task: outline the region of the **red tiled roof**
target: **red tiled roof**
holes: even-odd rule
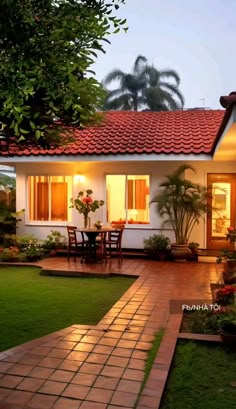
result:
[[[83,155],[136,154],[199,154],[204,153],[209,155],[212,151],[213,144],[224,115],[224,110],[187,110],[185,111],[163,112],[144,112],[122,111],[112,111],[104,113],[104,119],[101,124],[81,130],[75,130],[74,134],[75,138],[74,141],[60,147],[48,149],[30,146],[20,148],[16,144],[10,145],[9,150],[1,149],[0,156],[43,156],[48,155],[52,156],[65,155]]]

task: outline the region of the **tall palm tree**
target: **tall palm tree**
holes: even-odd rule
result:
[[[184,104],[184,98],[178,88],[180,83],[180,78],[177,72],[173,69],[159,70],[152,66],[148,67],[146,71],[147,78],[147,82],[146,87],[144,91],[144,102],[147,106],[148,110],[153,111],[157,111],[178,110],[183,108]],[[173,81],[171,82],[166,81],[167,78]]]
[[[184,105],[184,99],[178,88],[180,81],[179,75],[176,71],[171,69],[163,70],[158,70],[154,67],[148,65],[147,60],[144,56],[139,55],[135,61],[132,73],[125,73],[118,69],[113,70],[104,78],[103,82],[104,86],[118,80],[120,83],[120,87],[111,91],[107,90],[107,96],[104,107],[105,110],[136,110],[141,109],[155,111],[161,111],[182,109]],[[171,79],[173,82],[168,82],[164,79]]]
[[[139,55],[136,59],[133,68],[132,73],[125,73],[119,69],[115,69],[112,71],[104,78],[103,83],[105,86],[109,84],[114,81],[120,81],[120,87],[116,89],[111,91],[107,91],[108,93],[105,103],[105,110],[115,109],[132,110],[137,111],[140,106],[143,102],[143,92],[146,86],[146,75],[147,59],[143,56]]]

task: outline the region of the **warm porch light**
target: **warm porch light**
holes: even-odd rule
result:
[[[83,183],[85,180],[85,176],[83,175],[79,172],[78,171],[74,177],[75,182],[79,183]]]

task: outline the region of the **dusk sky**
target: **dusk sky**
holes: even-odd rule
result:
[[[98,60],[93,67],[96,73],[96,77],[100,82],[113,68],[119,68],[125,72],[131,72],[135,60],[138,55],[143,55],[158,69],[172,68],[178,72],[181,78],[180,89],[185,98],[185,108],[200,107],[206,107],[214,109],[222,108],[219,103],[219,96],[228,94],[232,91],[236,91],[236,54],[235,50],[236,36],[236,0],[126,0],[126,4],[120,7],[119,14],[122,18],[127,18],[129,29],[127,35],[123,32],[110,37],[111,45],[106,46],[106,55],[99,54]]]

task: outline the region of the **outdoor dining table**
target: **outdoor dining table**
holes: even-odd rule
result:
[[[105,247],[104,245],[107,232],[116,231],[117,229],[110,226],[103,226],[99,229],[95,227],[85,228],[77,228],[78,232],[85,233],[88,239],[88,250],[83,256],[83,260],[86,261],[95,261],[104,259],[106,255],[105,254]],[[97,238],[100,234],[101,238],[99,242],[101,246],[101,250],[98,258],[97,251]]]

